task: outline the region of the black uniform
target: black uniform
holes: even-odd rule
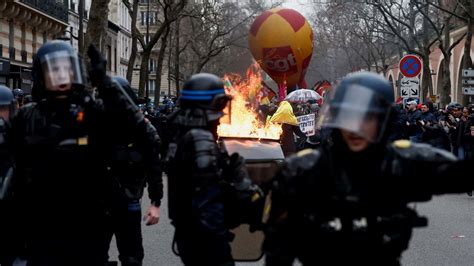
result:
[[[147,126],[141,114],[105,74],[105,63],[94,49],[89,50],[95,72],[91,75],[100,95],[100,99],[95,100],[80,85],[80,72],[73,68],[79,66],[76,55],[69,43],[54,41],[45,44],[38,52],[34,62],[35,86],[32,91],[36,102],[24,106],[12,122],[12,132],[16,166],[16,193],[23,216],[19,217],[25,237],[29,265],[102,265],[107,260],[106,239],[105,199],[110,183],[107,165],[112,161],[118,139],[126,139],[130,133],[137,138],[147,138]],[[41,72],[45,64],[54,64],[66,60],[72,60],[68,70],[74,74],[68,81],[74,78],[71,90],[61,91],[48,91],[45,86],[53,84],[55,76],[50,75],[52,81],[46,82],[42,79],[49,76],[48,72]],[[113,116],[118,117],[117,121],[108,119]],[[48,70],[57,69],[49,66]]]
[[[14,163],[9,139],[10,119],[15,115],[17,104],[14,97],[14,93],[6,86],[0,85],[0,106],[2,114],[0,117],[0,237],[0,265],[10,265],[17,255],[18,256],[21,249],[21,244],[16,241],[18,237],[14,235],[15,229],[15,216],[12,198],[12,187]]]
[[[271,217],[266,233],[265,248],[268,265],[290,265],[296,257],[305,265],[343,265],[347,264],[384,265],[398,265],[402,251],[407,250],[413,227],[425,225],[425,221],[406,205],[410,202],[430,200],[433,194],[464,192],[472,185],[470,180],[460,180],[455,184],[447,183],[446,176],[463,176],[454,174],[463,166],[453,164],[456,159],[452,154],[424,144],[404,143],[396,142],[382,150],[371,150],[357,155],[336,144],[314,151],[306,150],[290,158],[274,180],[272,194],[272,208]],[[366,161],[371,161],[369,166]]]
[[[112,239],[112,237],[115,233],[119,255],[122,265],[141,265],[144,255],[141,230],[141,211],[140,200],[143,195],[143,191],[146,184],[148,185],[148,195],[152,204],[157,207],[160,206],[163,195],[162,174],[160,156],[160,140],[155,129],[148,120],[145,120],[146,128],[146,135],[140,137],[135,135],[131,132],[121,136],[115,136],[115,141],[113,156],[108,166],[110,170],[110,196],[107,201],[109,238],[108,244]],[[114,77],[114,79],[131,99],[136,105],[136,97],[127,80],[120,77]],[[111,117],[112,121],[117,118]]]
[[[11,199],[11,185],[13,170],[13,162],[10,150],[8,146],[7,137],[8,126],[7,122],[0,118],[0,236],[0,265],[7,265],[13,261],[15,254],[15,245],[14,241],[15,237],[12,233],[14,230],[13,211]]]
[[[175,241],[180,257],[185,265],[234,265],[229,244],[232,238],[229,229],[238,225],[244,219],[239,215],[241,206],[251,202],[251,198],[258,190],[251,183],[243,164],[243,158],[235,154],[229,156],[226,151],[219,148],[216,142],[216,136],[218,121],[222,115],[221,111],[229,99],[225,94],[222,82],[216,76],[202,73],[194,76],[185,84],[180,101],[181,108],[170,116],[170,121],[178,127],[173,142],[169,144],[166,160],[166,169],[168,177],[169,192],[169,215],[175,228]],[[228,204],[235,204],[232,209]]]
[[[457,193],[468,191],[474,182],[461,173],[468,170],[468,162],[456,162],[456,157],[446,151],[434,148],[427,144],[416,144],[403,139],[392,144],[385,144],[388,137],[386,126],[392,124],[390,108],[393,97],[391,85],[381,77],[374,74],[360,73],[345,77],[334,93],[325,109],[323,127],[332,128],[331,139],[318,150],[305,150],[288,159],[272,183],[272,207],[266,231],[264,247],[267,265],[292,265],[293,260],[297,258],[305,265],[399,265],[401,253],[406,250],[414,227],[425,226],[428,222],[407,205],[411,202],[428,201],[434,194]],[[361,138],[366,139],[370,144],[364,148],[360,148]]]

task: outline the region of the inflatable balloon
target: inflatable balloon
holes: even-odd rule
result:
[[[313,33],[309,24],[303,16],[295,10],[283,8],[276,8],[264,12],[259,16],[255,20],[251,26],[249,34],[249,44],[252,54],[265,72],[280,85],[286,83],[287,88],[293,88],[297,86],[300,88],[307,88],[304,78],[307,68],[311,59],[313,48]]]

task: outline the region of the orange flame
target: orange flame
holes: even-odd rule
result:
[[[224,76],[226,91],[233,96],[230,109],[230,120],[228,114],[221,118],[221,123],[218,128],[218,135],[222,137],[258,138],[271,139],[279,139],[282,132],[281,125],[262,121],[258,119],[257,109],[260,103],[261,97],[262,82],[261,71],[257,64],[253,64],[247,71],[247,79],[242,79],[238,74],[227,74]]]

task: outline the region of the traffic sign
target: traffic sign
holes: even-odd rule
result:
[[[410,78],[404,77],[401,80],[401,88],[400,86],[401,92],[401,97],[404,98],[419,98],[419,82],[420,84],[419,78],[415,77]]]
[[[463,69],[461,70],[462,74],[462,93],[465,95],[474,95],[474,86],[473,88],[474,82],[474,70],[470,68],[466,69]]]
[[[474,87],[463,87],[463,94],[466,95],[474,95]]]
[[[463,79],[462,82],[463,85],[474,85],[474,80],[467,79]]]
[[[462,69],[462,77],[474,77],[474,70],[472,69]]]
[[[421,73],[422,69],[422,63],[420,59],[417,56],[409,54],[410,55],[406,55],[400,60],[399,64],[399,67],[400,71],[404,76],[409,78],[418,76]]]

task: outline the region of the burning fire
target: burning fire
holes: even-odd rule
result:
[[[226,74],[224,78],[227,93],[233,96],[230,108],[230,117],[228,116],[229,108],[226,108],[227,112],[225,116],[220,119],[221,124],[218,128],[218,135],[222,137],[256,138],[271,139],[279,139],[282,132],[281,125],[268,122],[259,121],[257,112],[262,96],[262,82],[261,72],[257,64],[253,64],[247,71],[247,77],[245,80],[236,74]]]

